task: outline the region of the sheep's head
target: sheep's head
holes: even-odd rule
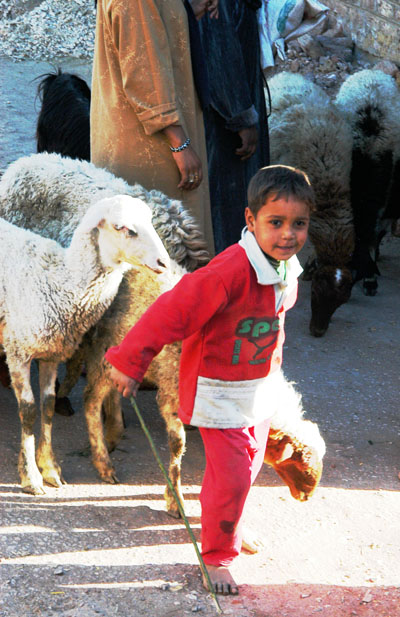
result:
[[[268,439],[264,460],[265,463],[273,467],[278,474],[287,485],[293,498],[300,501],[306,501],[311,497],[318,485],[322,474],[323,467],[322,458],[326,449],[324,448],[313,446],[299,442],[298,439],[281,431],[277,431],[271,428]],[[305,420],[311,426],[316,429],[320,440],[322,440],[315,424]]]
[[[340,306],[348,301],[350,297],[353,284],[353,278],[350,270],[346,267],[341,268],[330,265],[318,266],[313,275],[311,287],[311,310],[310,333],[317,338],[323,336],[328,328],[330,320],[333,314]]]
[[[119,195],[113,197],[102,199],[90,208],[85,216],[88,220],[88,227],[91,224],[99,230],[98,245],[103,264],[111,267],[131,265],[144,265],[158,273],[164,272],[171,262],[167,252],[151,221],[152,213],[148,205],[142,200],[126,195]]]

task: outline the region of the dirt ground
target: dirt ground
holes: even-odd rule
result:
[[[327,333],[321,340],[311,337],[307,329],[310,316],[310,283],[300,282],[299,302],[288,314],[284,364],[286,375],[298,383],[309,418],[317,422],[327,444],[324,473],[317,493],[307,503],[297,503],[272,469],[263,469],[250,495],[246,518],[247,526],[262,538],[265,546],[256,556],[242,555],[232,569],[241,590],[240,596],[219,598],[224,615],[246,617],[400,617],[400,479],[399,351],[400,343],[400,239],[387,236],[382,245],[378,296],[366,298],[357,285],[349,303],[337,310]],[[113,486],[100,483],[88,457],[81,456],[88,442],[81,406],[84,378],[71,398],[77,411],[71,418],[56,416],[54,426],[54,448],[68,484],[59,489],[47,487],[45,496],[37,497],[21,493],[17,471],[20,431],[13,392],[0,388],[0,617],[73,617],[120,616],[181,617],[195,613],[208,617],[218,614],[211,596],[202,587],[197,558],[183,523],[166,515],[163,498],[163,478],[132,409],[125,402],[126,436],[112,457],[121,483]],[[0,110],[0,169],[17,157],[34,151],[34,77],[50,69],[48,65],[17,64],[14,69],[0,58]],[[183,482],[187,517],[198,538],[200,529],[199,495],[204,462],[201,441],[197,431],[189,431],[183,466]],[[153,392],[141,392],[137,401],[165,462],[168,456],[165,431],[157,410]]]

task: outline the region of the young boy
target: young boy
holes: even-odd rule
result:
[[[240,552],[242,545],[241,517],[247,495],[263,463],[270,421],[285,383],[281,370],[285,311],[292,307],[297,297],[297,278],[302,270],[295,254],[303,247],[306,240],[314,196],[307,176],[301,171],[279,164],[260,169],[251,180],[248,189],[248,206],[245,210],[246,225],[240,241],[215,257],[208,265],[184,276],[173,289],[161,295],[130,331],[121,344],[108,350],[105,358],[113,365],[112,379],[120,393],[127,397],[136,394],[140,383],[152,359],[168,343],[183,339],[179,389],[180,403],[179,416],[184,423],[199,427],[205,448],[206,466],[200,497],[202,509],[202,554],[216,593],[237,594],[238,588],[229,571],[229,565]]]

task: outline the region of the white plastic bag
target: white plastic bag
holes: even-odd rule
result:
[[[327,18],[328,8],[317,0],[263,0],[262,5],[258,12],[259,33],[261,50],[261,63],[263,69],[274,65],[274,53],[275,51],[281,59],[285,59],[285,43],[306,33],[309,33],[318,26]]]

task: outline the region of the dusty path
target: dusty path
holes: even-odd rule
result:
[[[246,518],[251,529],[263,536],[265,547],[257,556],[240,556],[233,571],[241,587],[241,597],[220,599],[225,614],[240,617],[400,617],[400,493],[399,343],[400,339],[400,240],[390,237],[383,243],[378,296],[368,299],[355,287],[350,303],[338,310],[324,339],[314,339],[307,333],[310,314],[309,283],[301,283],[299,304],[288,314],[285,373],[299,384],[309,418],[318,422],[328,447],[321,486],[309,503],[296,503],[273,471],[264,468],[252,493]],[[196,612],[207,617],[217,614],[211,598],[202,588],[196,555],[182,523],[166,516],[162,497],[163,479],[133,412],[126,404],[127,435],[113,456],[121,484],[113,487],[99,483],[89,459],[78,455],[88,442],[80,406],[83,378],[72,399],[78,411],[73,418],[56,417],[54,431],[55,449],[68,484],[60,489],[49,488],[43,498],[22,494],[18,484],[19,423],[13,393],[0,389],[0,617],[71,617],[120,616],[182,617]],[[49,63],[17,64],[13,75],[0,59],[0,170],[16,157],[34,151],[34,87],[32,78],[50,69]],[[199,534],[199,493],[204,459],[198,433],[188,432],[188,448],[184,459],[183,478],[186,509],[192,528]],[[165,461],[168,455],[164,429],[154,404],[154,392],[140,392],[139,403]],[[68,66],[87,78],[87,65],[78,62]]]

